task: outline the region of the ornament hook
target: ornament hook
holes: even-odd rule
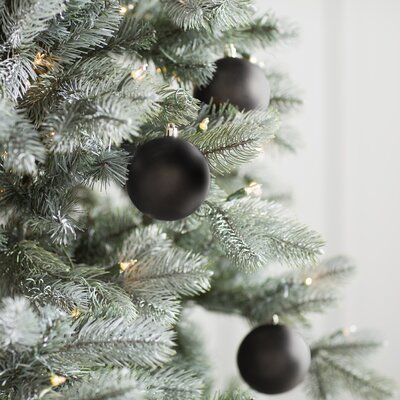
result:
[[[171,123],[168,123],[166,130],[166,136],[169,137],[178,137],[178,129],[175,124]]]

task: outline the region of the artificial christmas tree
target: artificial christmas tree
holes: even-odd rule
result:
[[[207,85],[215,74],[215,61],[223,56],[225,45],[233,43],[241,54],[282,41],[293,34],[270,16],[257,17],[251,0],[157,0],[120,3],[115,0],[0,0],[0,297],[0,399],[252,399],[245,390],[237,389],[214,395],[208,364],[196,330],[181,315],[194,302],[209,310],[241,315],[255,325],[269,324],[277,315],[288,326],[307,325],[307,313],[321,310],[335,301],[334,286],[354,267],[343,257],[319,263],[323,242],[320,235],[294,219],[274,200],[274,193],[260,193],[251,176],[243,176],[239,167],[259,155],[265,142],[291,150],[293,145],[278,124],[285,111],[299,99],[273,92],[281,76],[265,71],[272,89],[269,108],[244,111],[229,105],[202,104],[192,97],[193,88]],[[212,177],[207,198],[208,181],[201,187],[202,197],[191,211],[167,220],[193,213],[181,221],[163,222],[139,212],[133,205],[119,205],[98,190],[112,183],[124,188],[134,149],[160,137],[171,122],[180,128],[180,138],[205,157]],[[311,344],[311,365],[307,376],[310,399],[327,399],[347,388],[364,400],[389,398],[391,388],[384,379],[365,369],[359,358],[380,343],[340,331]],[[284,276],[266,278],[258,272],[274,262],[293,268]],[[128,197],[121,189],[119,196]]]

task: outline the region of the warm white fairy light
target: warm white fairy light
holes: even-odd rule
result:
[[[349,328],[350,333],[356,333],[358,329],[359,328],[355,325],[351,325]]]
[[[133,259],[126,262],[120,262],[119,267],[121,272],[125,272],[128,269],[134,266],[138,261],[137,259]]]
[[[202,131],[206,131],[208,129],[209,121],[210,121],[208,117],[204,119],[200,122],[199,127],[199,129]]]
[[[125,14],[127,13],[128,9],[129,8],[125,6],[121,6],[120,9],[120,14],[124,15]]]
[[[275,313],[272,317],[272,321],[274,325],[278,325],[280,320],[278,315],[276,314]]]
[[[258,182],[252,181],[245,189],[245,191],[247,195],[251,195],[256,197],[260,197],[262,194],[262,188],[261,184],[257,183]]]
[[[161,73],[166,74],[167,72],[167,68],[164,66],[160,67],[157,67],[156,70],[157,73]]]
[[[345,336],[349,336],[357,332],[358,328],[357,326],[353,324],[353,325],[350,326],[343,329],[343,335]]]
[[[71,311],[70,313],[71,317],[75,319],[80,317],[81,313],[81,311],[76,307],[74,307]]]
[[[66,377],[54,374],[50,376],[50,383],[53,387],[57,387],[65,383],[67,379]]]
[[[137,80],[142,80],[145,76],[146,72],[148,68],[148,64],[144,64],[144,65],[133,71],[132,71],[130,75],[132,79]]]
[[[37,75],[41,75],[50,71],[54,69],[56,61],[58,60],[58,58],[44,52],[37,52],[33,61],[34,69]]]
[[[255,56],[251,55],[249,59],[249,62],[256,64],[258,63],[258,60]]]
[[[306,286],[311,286],[313,282],[313,278],[311,277],[307,277],[304,282]]]

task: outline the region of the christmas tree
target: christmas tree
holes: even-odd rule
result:
[[[296,150],[296,141],[282,123],[286,113],[302,102],[288,90],[284,75],[253,63],[251,52],[292,38],[297,32],[269,15],[258,15],[251,0],[141,0],[124,3],[114,0],[0,0],[0,395],[0,399],[179,399],[252,400],[247,384],[262,393],[281,393],[304,381],[308,399],[342,398],[346,390],[363,400],[380,400],[391,397],[391,383],[364,365],[363,357],[381,345],[375,338],[344,329],[307,343],[297,332],[309,327],[309,313],[321,312],[337,300],[336,289],[355,267],[345,256],[323,260],[323,238],[297,220],[280,203],[285,197],[271,188],[262,172],[243,167],[267,149]],[[242,379],[225,392],[216,392],[198,329],[186,318],[194,304],[214,312],[239,315],[248,320],[251,333],[244,341],[237,356]],[[157,161],[142,155],[151,143],[151,157],[161,154],[161,137],[169,158],[156,170]],[[268,265],[282,264],[282,275],[268,274]],[[193,159],[202,167],[200,180]],[[179,156],[169,150],[179,143]],[[261,331],[262,341],[252,340]]]

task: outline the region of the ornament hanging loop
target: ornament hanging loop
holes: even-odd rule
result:
[[[175,137],[175,138],[179,136],[178,129],[175,124],[171,123],[168,123],[166,130],[166,137]]]
[[[225,45],[225,48],[224,53],[225,57],[229,57],[236,58],[238,57],[237,53],[237,49],[232,43],[230,44]]]

